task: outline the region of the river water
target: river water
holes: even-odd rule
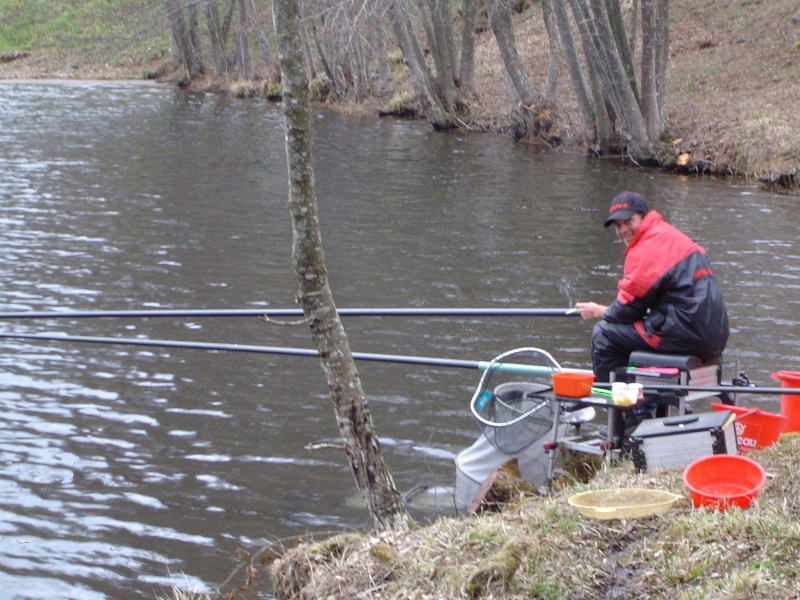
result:
[[[201,591],[214,589],[237,567],[236,550],[293,544],[297,537],[369,526],[344,459],[337,450],[308,450],[308,444],[337,443],[338,435],[321,368],[314,358],[3,339],[0,355],[0,581],[4,598],[148,598],[170,586]],[[601,224],[610,197],[624,189],[641,191],[658,211],[705,246],[723,284],[732,325],[723,378],[731,379],[736,362],[759,386],[776,386],[773,370],[800,370],[800,205],[795,197],[761,191],[756,183],[665,175],[574,155],[542,153],[501,136],[433,133],[424,123],[349,117],[323,112],[313,114],[315,163],[323,237],[332,288],[338,307],[568,307],[578,300],[612,300],[623,248]],[[280,107],[140,84],[0,83],[0,311],[57,310],[292,308],[297,286],[290,262],[291,239]],[[467,404],[481,374],[475,371],[368,361],[358,366],[388,462],[402,492],[418,485],[453,486],[455,454],[479,435]],[[564,366],[589,367],[589,325],[574,317],[478,318],[345,317],[353,351],[485,361],[513,347],[532,346],[549,350]],[[0,330],[310,347],[305,326],[266,323],[256,318],[149,318],[18,321],[3,319]],[[752,395],[741,401],[778,412],[777,397]],[[454,509],[411,507],[421,521]]]

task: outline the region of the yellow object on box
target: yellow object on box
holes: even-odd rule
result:
[[[612,401],[615,405],[622,406],[630,406],[634,404],[639,400],[642,389],[642,384],[629,384],[621,382],[614,382],[612,385]]]

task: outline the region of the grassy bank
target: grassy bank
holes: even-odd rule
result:
[[[67,0],[0,0],[0,57],[7,56],[6,63],[0,63],[0,76],[42,78],[137,78],[154,63],[164,59],[170,51],[163,6],[160,0],[85,0],[78,2]],[[17,60],[7,60],[18,55]]]
[[[645,598],[722,600],[753,598],[780,600],[800,597],[800,563],[796,560],[800,549],[800,484],[796,475],[800,466],[800,435],[787,433],[775,446],[747,455],[765,466],[769,478],[753,507],[716,512],[693,508],[681,479],[682,469],[636,474],[630,460],[602,473],[588,484],[577,484],[549,497],[525,496],[501,513],[462,519],[443,519],[419,531],[358,536],[345,536],[319,544],[302,544],[290,550],[273,565],[278,598],[455,599],[459,598],[548,599],[613,599]],[[631,487],[665,490],[685,497],[664,515],[624,520],[595,520],[582,516],[566,501],[571,494],[590,489]]]

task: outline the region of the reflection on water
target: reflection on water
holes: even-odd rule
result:
[[[314,359],[181,350],[5,341],[0,356],[0,512],[0,583],[16,598],[149,598],[164,585],[209,590],[236,567],[236,547],[255,548],[305,534],[368,526],[343,456],[335,450],[308,450],[308,446],[339,440],[320,367]],[[770,387],[772,370],[800,370],[798,204],[790,198],[762,192],[754,184],[664,176],[573,156],[542,154],[501,137],[433,133],[423,124],[315,114],[314,147],[323,239],[338,306],[512,306],[567,307],[582,299],[608,301],[620,272],[621,247],[600,224],[609,198],[622,189],[640,190],[672,222],[694,236],[708,251],[724,287],[733,329],[725,363],[728,380],[736,360],[756,384]],[[0,85],[0,229],[2,310],[291,307],[297,286],[291,269],[282,120],[277,107],[147,86],[19,84]],[[390,467],[400,488],[453,485],[455,455],[479,433],[466,406],[480,374],[468,371],[372,362],[358,365]],[[515,346],[547,348],[564,366],[588,366],[588,325],[575,318],[369,318],[345,320],[352,347],[356,351],[485,361]],[[257,319],[139,319],[4,321],[2,331],[59,331],[63,333],[310,347],[304,326],[268,324]],[[418,519],[453,511],[441,503],[436,509],[414,507]],[[746,400],[777,412],[777,398],[755,396]]]

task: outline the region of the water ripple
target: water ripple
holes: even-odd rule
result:
[[[369,526],[339,441],[326,382],[315,359],[274,356],[4,340],[0,372],[0,587],[15,598],[152,599],[159,586],[205,590],[224,580],[239,563],[233,552],[242,544],[256,547],[301,535]],[[610,197],[621,189],[641,190],[667,218],[702,242],[722,283],[733,329],[725,366],[738,361],[754,382],[768,386],[773,369],[800,370],[798,202],[750,186],[708,179],[678,178],[571,155],[544,155],[502,137],[435,133],[423,123],[346,117],[327,112],[314,115],[315,171],[329,278],[340,306],[570,306],[578,300],[609,301],[620,275],[622,247],[600,224]],[[291,307],[295,293],[282,112],[271,104],[187,93],[169,87],[73,84],[0,84],[0,277],[2,310]],[[423,483],[452,486],[455,453],[475,440],[478,429],[467,407],[480,373],[377,362],[358,364],[387,461],[401,490]],[[346,319],[353,351],[486,361],[511,348],[535,345],[554,351],[564,366],[587,367],[590,326],[577,319]],[[306,325],[278,325],[257,319],[54,319],[0,323],[2,332],[37,332],[311,347]],[[764,409],[778,410],[775,398],[764,400]]]

